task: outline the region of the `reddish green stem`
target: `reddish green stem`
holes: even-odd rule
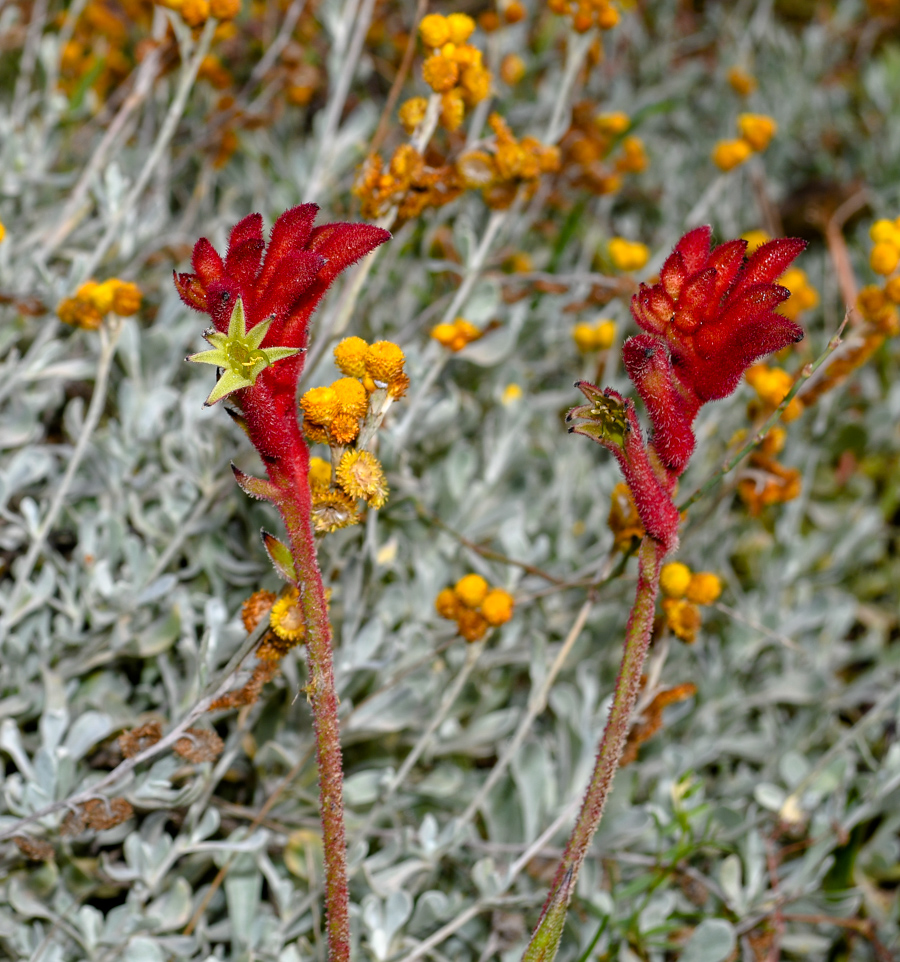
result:
[[[638,581],[634,603],[627,626],[623,658],[606,727],[600,744],[593,773],[577,820],[558,868],[538,924],[523,958],[523,962],[550,962],[555,957],[561,937],[568,906],[580,870],[600,821],[631,725],[631,719],[640,689],[642,671],[652,632],[661,566],[665,551],[662,543],[646,536],[640,547]]]
[[[297,574],[301,606],[306,620],[306,642],[309,672],[308,697],[314,719],[320,792],[320,814],[323,830],[327,926],[330,962],[350,962],[349,900],[344,819],[342,758],[338,706],[333,667],[332,640],[326,594],[317,560],[315,540],[311,519],[311,500],[308,476],[308,449],[294,421],[293,428],[298,432],[291,449],[298,454],[292,459],[268,464],[268,474],[281,493],[278,504],[289,538],[292,556]]]

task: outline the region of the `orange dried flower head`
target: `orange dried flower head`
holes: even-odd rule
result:
[[[425,119],[428,103],[427,99],[423,97],[416,97],[406,100],[399,109],[398,116],[401,124],[408,134],[412,134],[416,127]]]
[[[438,594],[435,601],[435,607],[439,615],[444,618],[450,620],[456,620],[459,612],[459,602],[453,588],[444,588]]]
[[[440,121],[442,128],[452,132],[460,128],[465,115],[465,104],[463,92],[458,88],[453,88],[442,95],[441,102]]]
[[[196,28],[202,26],[210,16],[210,5],[209,0],[183,0],[179,10],[182,18],[188,26]]]
[[[359,419],[352,415],[344,413],[338,413],[329,426],[329,443],[340,446],[345,446],[353,443],[359,435],[360,431]]]
[[[276,597],[274,593],[266,590],[260,590],[255,592],[243,602],[241,613],[243,626],[248,634],[252,633],[263,619],[268,616]]]
[[[689,644],[694,643],[702,621],[699,609],[696,605],[688,601],[671,598],[663,598],[662,605],[668,627],[679,639]]]
[[[72,326],[93,330],[97,329],[102,322],[102,315],[91,302],[80,298],[65,298],[57,307],[57,315],[61,321]]]
[[[119,281],[114,289],[112,307],[113,312],[120,316],[131,316],[137,313],[141,305],[142,296],[139,288],[135,283]]]
[[[198,763],[215,760],[224,751],[224,742],[214,731],[207,729],[189,728],[185,730],[184,736],[176,741],[173,747],[174,752],[192,763]]]
[[[235,18],[240,11],[241,5],[241,0],[209,0],[209,5],[210,15],[215,18],[221,20],[231,20]]]
[[[457,622],[460,635],[468,642],[474,642],[480,640],[487,633],[489,626],[488,622],[484,616],[476,611],[465,609],[461,609],[458,615]]]

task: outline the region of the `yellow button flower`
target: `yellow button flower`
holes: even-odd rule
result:
[[[324,425],[330,424],[339,411],[339,403],[337,393],[330,387],[319,387],[308,390],[301,398],[300,405],[304,412],[307,419],[315,424]]]
[[[426,114],[428,103],[427,99],[423,97],[415,97],[407,100],[402,104],[399,110],[398,115],[400,122],[408,134],[411,134],[415,129],[424,119]]]
[[[351,336],[340,341],[336,346],[333,352],[336,365],[343,374],[352,377],[361,378],[366,374],[365,360],[369,347],[366,341],[359,337]]]
[[[682,598],[690,585],[692,574],[688,566],[680,562],[672,562],[663,566],[660,575],[660,587],[663,593],[670,598]]]
[[[649,259],[650,252],[648,247],[642,243],[629,241],[625,238],[615,237],[609,241],[608,247],[610,258],[617,269],[624,271],[632,271],[639,270],[645,266]]]
[[[466,42],[474,31],[475,27],[475,22],[471,17],[463,13],[451,13],[447,18],[447,24],[449,32],[449,40],[456,44],[462,44]]]
[[[894,272],[900,262],[900,247],[890,242],[882,241],[875,244],[870,255],[870,266],[874,272],[883,275],[888,275]]]
[[[744,163],[751,155],[753,151],[751,145],[745,140],[740,139],[736,140],[725,140],[717,142],[712,153],[713,162],[723,171],[727,172]]]
[[[777,131],[777,123],[771,116],[758,114],[744,113],[738,116],[737,126],[742,138],[750,145],[753,150],[758,152],[766,149]]]
[[[450,30],[447,18],[439,14],[431,14],[423,18],[419,25],[419,33],[424,45],[430,48],[438,48],[444,45],[450,38]]]
[[[366,373],[377,382],[392,382],[403,374],[405,355],[399,346],[389,341],[380,341],[371,345],[368,349],[365,356],[365,365]]]
[[[336,394],[340,413],[359,419],[365,416],[368,408],[368,395],[360,381],[351,377],[344,377],[332,383],[331,388]]]
[[[686,597],[689,602],[700,605],[709,605],[715,602],[721,594],[722,588],[721,582],[717,575],[707,572],[699,572],[692,575],[686,590]]]
[[[490,587],[482,576],[473,573],[465,576],[457,582],[454,589],[458,599],[462,604],[471,609],[475,609],[479,607],[487,595]]]
[[[503,589],[495,588],[488,592],[481,603],[481,613],[489,624],[496,627],[509,621],[513,615],[514,599],[510,594]]]

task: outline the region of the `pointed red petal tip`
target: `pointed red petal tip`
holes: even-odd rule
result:
[[[224,265],[220,256],[207,238],[202,237],[195,244],[192,255],[192,265],[194,272],[205,286],[214,281],[221,279],[224,269]]]

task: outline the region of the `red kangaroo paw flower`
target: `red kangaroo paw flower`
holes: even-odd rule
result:
[[[735,389],[743,370],[760,357],[778,350],[802,338],[802,329],[773,311],[790,293],[773,283],[806,246],[801,239],[778,239],[762,245],[745,263],[742,258],[746,242],[732,241],[709,250],[710,227],[695,228],[681,239],[661,269],[659,282],[653,286],[642,285],[632,300],[632,314],[641,328],[664,339],[671,354],[675,378],[688,395],[693,394],[702,402],[724,397]]]
[[[669,493],[688,463],[696,444],[692,426],[701,404],[730,395],[751,363],[802,338],[802,329],[775,310],[791,293],[774,283],[806,245],[799,239],[779,239],[763,245],[745,261],[746,241],[732,240],[710,250],[711,227],[698,227],[683,236],[663,264],[657,284],[641,285],[631,302],[632,315],[645,332],[624,342],[622,360],[648,411],[654,432],[649,448],[644,445],[633,405],[611,390],[602,391],[584,381],[577,384],[591,403],[571,409],[567,419],[578,422],[569,431],[589,436],[614,453],[630,487],[645,530],[669,550],[677,541],[678,514]]]
[[[224,261],[205,237],[196,242],[192,257],[193,273],[176,274],[174,280],[180,296],[189,307],[209,314],[216,333],[208,336],[215,350],[194,357],[214,365],[218,349],[227,362],[227,380],[211,396],[217,401],[226,395],[239,410],[252,441],[268,463],[291,461],[295,469],[309,458],[297,423],[296,386],[302,368],[309,318],[337,274],[391,237],[388,232],[372,225],[340,223],[312,227],[318,208],[310,203],[285,211],[273,225],[267,248],[260,214],[250,214],[233,227]],[[243,320],[241,344],[229,332],[238,302]]]

